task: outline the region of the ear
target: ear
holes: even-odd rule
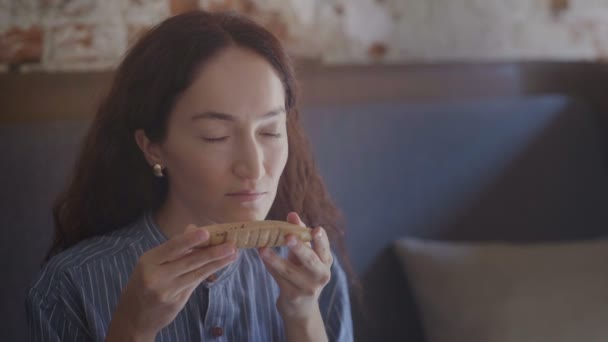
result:
[[[152,166],[155,164],[159,164],[164,167],[163,161],[163,157],[162,152],[159,145],[150,141],[145,134],[144,129],[139,129],[135,131],[134,136],[136,142],[150,166]]]

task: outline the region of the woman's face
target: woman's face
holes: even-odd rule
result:
[[[169,180],[169,199],[195,217],[209,219],[215,222],[262,220],[266,217],[275,198],[279,180],[286,164],[288,156],[285,103],[285,92],[279,76],[267,61],[253,52],[242,48],[230,47],[223,50],[200,69],[192,84],[178,99],[168,119],[166,140],[157,147]]]

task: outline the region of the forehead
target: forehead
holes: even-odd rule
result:
[[[240,47],[232,46],[221,51],[199,68],[192,83],[180,97],[176,103],[175,114],[183,116],[193,116],[200,112],[211,111],[225,113],[244,119],[255,117],[284,106],[285,100],[285,92],[281,81],[277,73],[268,61],[254,52]]]

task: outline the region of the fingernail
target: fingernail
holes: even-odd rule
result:
[[[292,237],[287,240],[287,245],[290,247],[294,247],[297,243],[296,239]]]
[[[204,240],[206,238],[206,234],[205,231],[199,229],[196,233],[195,238],[200,241],[200,240]]]
[[[320,230],[315,234],[315,238],[318,240],[320,240],[323,236],[323,232],[324,231]]]

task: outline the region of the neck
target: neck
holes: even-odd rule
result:
[[[216,223],[205,215],[181,203],[169,194],[165,202],[154,215],[155,220],[163,234],[169,239],[183,233],[188,225],[192,224],[198,227],[204,226]]]

